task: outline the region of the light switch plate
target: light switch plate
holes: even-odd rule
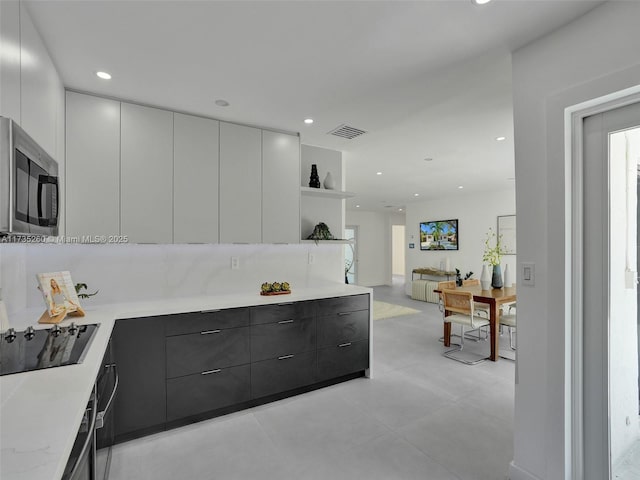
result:
[[[231,269],[233,270],[237,270],[240,268],[239,257],[235,256],[232,256],[231,259]]]
[[[529,286],[535,286],[535,264],[532,262],[523,262],[521,265],[521,270],[522,284]]]
[[[311,252],[309,252],[308,255],[308,264],[311,265],[315,264],[315,254]]]

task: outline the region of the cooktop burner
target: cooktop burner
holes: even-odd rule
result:
[[[51,328],[37,330],[32,327],[17,332],[13,329],[9,329],[0,335],[0,376],[5,375],[41,369],[82,363],[85,355],[98,327],[97,324],[82,325],[78,326],[73,323],[66,327],[55,326]]]

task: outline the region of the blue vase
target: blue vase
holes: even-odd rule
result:
[[[493,288],[498,289],[499,289],[503,287],[503,280],[501,270],[501,266],[499,265],[494,265],[493,268],[492,280],[491,284]]]

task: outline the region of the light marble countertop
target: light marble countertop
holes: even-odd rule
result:
[[[289,296],[261,296],[256,293],[199,297],[188,297],[106,305],[91,307],[88,302],[84,302],[86,316],[67,319],[59,325],[64,326],[74,321],[78,324],[101,324],[95,334],[83,363],[4,376],[0,377],[0,479],[5,480],[57,480],[61,478],[75,439],[116,319],[121,319],[237,307],[274,304],[370,293],[372,289],[349,285],[337,284],[315,288],[297,289]],[[10,321],[12,327],[21,330],[30,325],[48,329],[48,325],[35,325],[43,309],[30,309],[11,316]]]

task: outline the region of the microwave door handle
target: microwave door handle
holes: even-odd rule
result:
[[[58,196],[59,190],[58,181],[58,177],[54,176],[43,175],[39,175],[38,180],[38,199],[37,203],[38,207],[38,218],[40,222],[41,226],[50,226],[55,225],[55,218],[48,218],[43,221],[42,200],[43,189],[43,185],[48,184],[53,185],[55,189],[55,196],[56,202],[54,211],[57,212],[58,210]]]
[[[102,428],[104,424],[104,417],[107,415],[113,401],[118,388],[119,382],[119,376],[117,368],[117,365],[114,363],[108,366],[109,368],[113,368],[115,377],[114,386],[107,403],[103,410],[97,413],[96,429]]]

